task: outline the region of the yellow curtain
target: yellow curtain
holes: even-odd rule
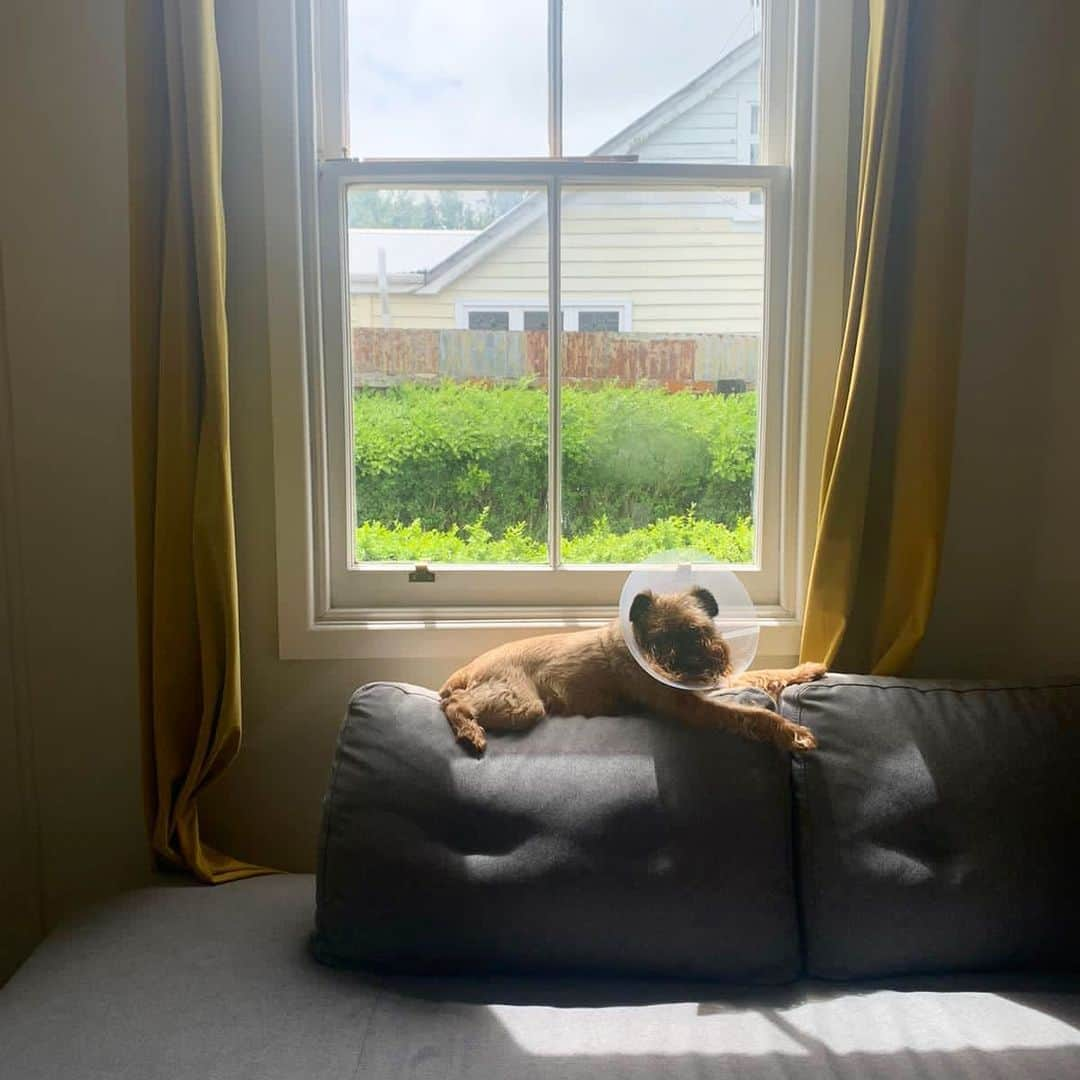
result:
[[[923,636],[934,595],[945,522],[951,460],[956,378],[960,353],[978,0],[870,0],[864,108],[852,281],[825,459],[818,530],[805,613],[800,656],[844,670],[890,674],[902,671]]]
[[[237,756],[241,731],[238,617],[228,415],[228,345],[225,310],[225,243],[221,185],[221,105],[213,0],[129,0],[127,7],[133,435],[145,799],[152,848],[158,863],[188,870],[203,882],[217,883],[266,871],[212,849],[200,837],[197,797]]]

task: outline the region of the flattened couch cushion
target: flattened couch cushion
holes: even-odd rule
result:
[[[778,982],[796,977],[799,960],[791,854],[788,756],[764,744],[648,718],[548,718],[528,733],[492,735],[484,758],[475,758],[455,742],[432,691],[400,684],[368,684],[354,695],[341,731],[324,812],[314,950],[321,960],[395,971],[586,971]]]
[[[1075,866],[1080,853],[1080,684],[1030,688],[959,682],[945,683],[832,675],[825,681],[788,690],[781,701],[784,714],[818,733],[819,749],[794,760],[798,858],[808,974],[836,978],[932,971],[1080,967],[1080,937]]]

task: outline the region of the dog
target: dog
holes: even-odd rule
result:
[[[452,674],[440,689],[441,707],[456,738],[481,754],[486,747],[486,729],[515,731],[530,728],[547,715],[613,715],[643,711],[702,727],[721,728],[795,752],[816,748],[814,733],[769,709],[727,702],[697,690],[671,687],[648,674],[631,655],[617,619],[598,629],[538,636],[505,644],[483,654]],[[785,686],[820,679],[826,672],[822,664],[804,663],[793,669],[749,672],[731,677],[728,646],[712,621],[719,609],[709,590],[699,587],[678,593],[639,592],[628,613],[636,642],[646,659],[660,673],[681,683],[761,688],[776,699]]]

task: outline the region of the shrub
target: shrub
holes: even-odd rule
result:
[[[450,536],[462,521],[482,522],[501,542],[520,524],[522,537],[541,542],[546,534],[548,394],[525,383],[493,386],[446,381],[435,386],[406,384],[387,390],[357,390],[354,400],[356,494],[358,522],[415,522],[423,529]],[[563,388],[563,526],[566,537],[584,541],[603,520],[605,535],[625,534],[682,515],[694,504],[698,518],[735,528],[751,511],[757,419],[755,393],[722,396],[613,385]]]
[[[441,530],[425,529],[418,520],[408,524],[368,522],[356,527],[357,558],[363,561],[500,562],[546,562],[546,544],[527,536],[523,522],[508,528],[498,537],[487,529],[485,514],[469,525]],[[563,560],[573,563],[636,563],[660,551],[691,548],[710,554],[723,562],[746,563],[752,556],[753,532],[749,519],[742,519],[731,529],[719,523],[698,519],[692,509],[685,514],[673,516],[628,532],[613,533],[604,519],[597,521],[584,535],[563,540]]]

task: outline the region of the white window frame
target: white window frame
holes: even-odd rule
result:
[[[471,312],[482,311],[508,312],[509,318],[509,332],[524,332],[524,316],[527,311],[547,311],[547,303],[542,296],[529,301],[497,299],[489,300],[468,299],[455,301],[455,324],[458,329],[469,329],[468,317]],[[564,302],[562,308],[565,332],[576,332],[579,328],[579,318],[582,313],[616,311],[619,316],[619,333],[632,332],[632,302],[625,299],[589,299]]]
[[[592,625],[611,617],[624,567],[442,568],[434,584],[408,584],[410,565],[351,567],[351,535],[333,535],[334,504],[351,520],[352,469],[341,432],[347,424],[344,356],[330,356],[323,337],[341,333],[347,291],[329,282],[346,282],[342,231],[328,228],[344,211],[344,188],[359,177],[386,186],[432,186],[433,171],[418,165],[317,159],[317,149],[343,145],[348,126],[342,73],[344,0],[258,0],[263,192],[265,202],[269,336],[272,379],[279,647],[282,658],[462,657],[516,635]],[[755,511],[759,549],[771,551],[767,574],[760,563],[745,574],[762,628],[761,660],[791,656],[797,649],[802,597],[816,517],[820,462],[842,325],[852,0],[776,0],[766,9],[766,42],[781,62],[767,64],[766,102],[786,102],[792,75],[792,107],[762,110],[763,165],[733,167],[550,160],[499,163],[467,161],[440,162],[439,179],[456,187],[509,183],[546,189],[553,236],[557,235],[562,186],[632,184],[653,190],[660,184],[740,189],[755,183],[766,192],[767,228],[785,239],[767,257],[762,417],[769,417],[760,451],[774,490],[766,509],[760,483]],[[318,71],[342,90],[337,99],[314,91]],[[478,601],[475,589],[479,579],[496,586]],[[557,284],[546,306],[560,308]]]

